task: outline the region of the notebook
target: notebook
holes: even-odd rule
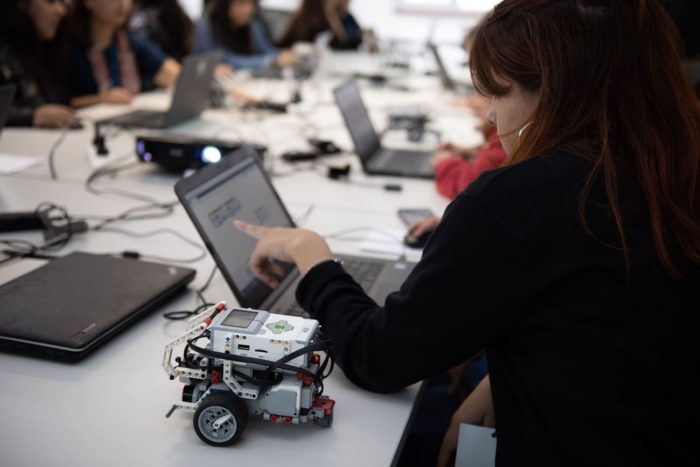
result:
[[[297,304],[294,295],[300,274],[292,264],[283,264],[284,275],[278,288],[272,289],[255,277],[248,263],[256,243],[255,239],[236,229],[232,224],[234,218],[261,225],[284,227],[294,227],[293,221],[262,166],[256,152],[250,147],[244,146],[218,163],[205,167],[191,176],[180,180],[175,187],[176,193],[214,259],[227,283],[241,306],[264,310],[276,313],[306,316]],[[388,294],[398,289],[413,268],[414,264],[403,260],[382,260],[365,257],[340,255],[344,267],[374,300],[381,304]]]
[[[434,178],[434,171],[430,163],[433,153],[425,151],[416,151],[387,148],[383,147],[366,110],[356,83],[352,79],[334,89],[335,99],[343,117],[364,171],[369,174],[421,178]]]
[[[0,350],[68,362],[80,360],[121,331],[183,289],[196,275],[192,269],[102,255],[75,252],[37,267],[33,265],[28,272],[0,286]],[[1,273],[8,266],[2,266]]]
[[[216,67],[220,61],[221,55],[217,51],[204,54],[192,55],[185,58],[176,85],[170,108],[165,112],[156,111],[138,110],[105,120],[99,123],[107,123],[121,126],[159,129],[168,128],[198,117],[208,106],[210,89]]]

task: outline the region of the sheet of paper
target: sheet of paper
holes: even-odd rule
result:
[[[360,252],[371,254],[380,254],[392,257],[398,257],[404,253],[409,261],[418,261],[422,254],[422,249],[416,249],[407,247],[403,242],[405,231],[404,229],[377,229],[368,231],[364,240],[360,243],[359,248]]]
[[[43,158],[34,156],[24,156],[0,153],[0,174],[6,175],[21,172],[37,165],[41,164]]]

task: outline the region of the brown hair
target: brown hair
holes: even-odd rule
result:
[[[585,205],[595,178],[602,174],[610,208],[620,239],[629,274],[629,254],[624,231],[625,218],[620,202],[620,188],[626,174],[632,174],[643,190],[656,252],[663,267],[673,277],[683,277],[683,254],[696,266],[700,262],[700,107],[681,63],[681,47],[677,32],[670,18],[657,0],[505,0],[497,5],[478,30],[470,55],[470,65],[475,85],[485,94],[504,95],[510,91],[502,80],[516,82],[525,89],[540,94],[539,103],[510,160],[513,164],[556,149],[569,150],[589,159],[593,168],[583,189],[580,213],[584,228],[592,235],[586,223]]]
[[[292,16],[282,36],[278,42],[279,47],[290,47],[298,42],[313,42],[317,35],[327,30],[331,29],[331,25],[326,14],[325,7],[326,0],[303,0],[297,10]]]

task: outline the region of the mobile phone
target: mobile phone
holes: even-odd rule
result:
[[[425,217],[434,216],[433,211],[427,208],[403,208],[398,210],[398,215],[405,225],[408,226],[412,225]]]

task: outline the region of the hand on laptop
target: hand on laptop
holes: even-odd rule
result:
[[[111,104],[127,104],[132,102],[134,96],[131,92],[126,89],[117,87],[104,92],[99,94],[100,103]]]
[[[296,58],[295,53],[288,49],[285,49],[280,52],[276,59],[276,64],[282,68],[286,67],[291,66],[296,62]]]
[[[238,220],[232,221],[236,228],[259,240],[250,258],[250,266],[255,275],[270,287],[275,288],[279,286],[279,277],[284,275],[284,271],[276,262],[294,262],[299,270],[303,275],[315,264],[326,259],[332,259],[333,255],[325,240],[318,234],[309,230],[294,228],[268,227],[251,224]]]
[[[35,127],[48,128],[61,128],[72,125],[75,120],[74,110],[69,107],[60,105],[48,104],[37,107],[33,115],[33,124]]]

